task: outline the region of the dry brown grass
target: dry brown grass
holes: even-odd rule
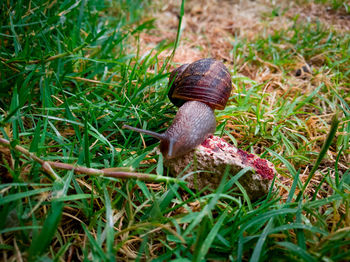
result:
[[[266,36],[276,31],[289,28],[293,23],[292,19],[297,16],[301,24],[308,21],[314,22],[319,21],[329,29],[344,34],[350,32],[350,15],[346,13],[343,9],[337,10],[332,10],[329,6],[313,3],[301,3],[304,1],[279,1],[278,6],[280,12],[285,12],[285,15],[273,16],[270,15],[275,7],[271,1],[263,0],[251,1],[229,0],[194,0],[186,2],[185,9],[185,14],[182,25],[182,38],[173,61],[179,63],[185,63],[192,62],[203,57],[211,57],[232,63],[238,63],[239,59],[232,56],[231,52],[232,48],[232,42],[237,38],[245,38],[251,41],[262,35]],[[178,15],[180,8],[180,1],[173,1],[157,1],[155,5],[156,9],[152,16],[156,18],[156,28],[150,32],[141,34],[141,44],[147,51],[158,43],[164,40],[171,41],[175,40],[178,22]]]

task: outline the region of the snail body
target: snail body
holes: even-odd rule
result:
[[[213,59],[202,59],[190,64],[185,64],[174,70],[171,74],[169,80],[169,85],[172,85],[168,94],[169,98],[175,105],[180,107],[171,125],[165,132],[160,134],[152,131],[137,128],[126,125],[122,127],[135,131],[147,134],[160,140],[160,149],[164,157],[168,159],[175,158],[184,154],[190,151],[200,144],[209,136],[215,132],[216,123],[214,109],[223,109],[227,103],[232,87],[230,74],[224,65],[220,62]]]
[[[132,130],[150,135],[160,140],[160,149],[165,158],[170,159],[180,156],[190,151],[203,142],[203,140],[215,131],[216,122],[213,109],[203,103],[196,101],[189,101],[180,107],[170,127],[165,132],[161,134],[146,130],[136,128],[124,125],[124,127]]]

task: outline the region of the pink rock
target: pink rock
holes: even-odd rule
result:
[[[241,170],[246,167],[250,167],[255,171],[249,171],[242,176],[239,181],[252,199],[258,198],[268,193],[271,182],[276,172],[272,163],[253,154],[248,153],[231,145],[221,138],[216,136],[211,136],[194,150],[178,158],[163,161],[165,165],[173,176],[177,176],[182,173],[189,164],[189,166],[183,175],[196,171],[202,170],[204,171],[189,176],[186,180],[189,184],[189,187],[201,189],[207,186],[215,188],[219,185],[227,165],[231,167],[231,174],[235,175]]]

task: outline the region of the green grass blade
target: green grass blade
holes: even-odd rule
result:
[[[29,253],[29,260],[32,261],[37,259],[37,257],[44,253],[48,247],[57,229],[58,224],[61,218],[63,207],[63,202],[52,202],[52,205],[49,213],[45,220],[45,221],[42,227],[43,228],[39,234],[33,240],[31,246],[30,244]]]
[[[274,219],[272,216],[268,222],[262,233],[259,238],[257,243],[254,249],[253,253],[251,257],[250,262],[258,262],[260,259],[262,250],[265,243],[267,237],[273,225],[273,221]]]
[[[184,8],[186,0],[182,0],[181,3],[180,11],[179,20],[177,28],[176,40],[175,41],[173,50],[169,58],[169,62],[171,62],[175,54],[175,52],[179,44],[181,36],[182,26],[181,28],[182,22],[182,21],[184,14]]]
[[[286,203],[290,203],[291,202],[293,197],[295,193],[295,190],[298,183],[300,183],[299,179],[300,171],[299,169],[293,180],[293,183],[290,189],[287,200],[286,199]]]
[[[277,245],[284,247],[289,251],[293,253],[295,255],[299,257],[305,261],[316,262],[317,260],[311,255],[306,251],[298,246],[290,242],[278,242]]]
[[[108,192],[106,188],[104,188],[104,195],[106,211],[106,220],[107,218],[105,230],[106,230],[106,241],[107,239],[106,246],[107,244],[106,257],[107,255],[109,261],[114,261],[115,258],[114,257],[113,247],[114,243],[114,230],[113,225],[114,227],[113,218],[113,214],[112,210],[111,201]]]
[[[305,236],[303,230],[299,229],[296,229],[295,232],[296,234],[299,247],[305,250],[306,249]],[[302,199],[301,199],[298,204],[298,209],[296,215],[296,223],[302,223]]]
[[[214,196],[206,206],[199,213],[194,220],[187,228],[184,233],[184,235],[186,235],[190,233],[193,229],[196,226],[200,223],[204,216],[208,215],[210,211],[211,210],[212,210],[217,203],[218,199],[220,198],[224,188],[226,184],[226,179],[229,173],[229,166],[227,166],[227,167],[220,183],[219,187],[218,187]]]
[[[227,213],[226,211],[222,213],[222,214],[217,221],[208,234],[200,248],[200,251],[198,252],[198,256],[193,259],[193,261],[198,261],[198,262],[203,260],[208,252],[212,244],[212,243],[217,235],[217,234],[221,227],[227,215]]]
[[[0,198],[0,205],[4,205],[4,204],[18,200],[24,198],[39,194],[45,192],[47,192],[51,190],[51,188],[39,188],[41,189],[37,189],[24,192],[13,194],[8,195],[4,197]]]
[[[332,119],[330,130],[321,150],[315,163],[309,174],[307,179],[302,188],[302,189],[299,194],[296,201],[299,201],[306,188],[308,185],[314,174],[318,168],[322,160],[326,154],[332,142],[337,130],[339,123],[338,114],[335,114]]]
[[[291,173],[292,177],[295,177],[297,173],[297,172],[293,166],[283,157],[275,152],[268,148],[265,149],[275,157],[281,161],[287,168],[290,173]]]
[[[99,257],[101,260],[102,261],[108,261],[107,257],[104,252],[100,245],[91,234],[87,229],[85,225],[83,224],[81,225],[84,231],[85,232],[93,250],[96,251],[99,256]]]

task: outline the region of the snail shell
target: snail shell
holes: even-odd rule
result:
[[[140,129],[126,125],[122,127],[150,135],[160,140],[160,149],[164,157],[168,159],[175,158],[187,153],[199,145],[210,135],[214,133],[216,125],[214,109],[224,109],[230,95],[232,88],[231,78],[227,69],[224,64],[213,59],[202,59],[193,63],[183,65],[173,71],[170,76],[169,80],[170,90],[168,95],[170,100],[176,105],[180,107],[170,127],[164,133],[160,134],[152,131]]]
[[[168,96],[174,105],[180,106],[187,101],[199,101],[204,103],[215,109],[224,109],[228,100],[232,89],[232,85],[230,73],[222,62],[209,58],[201,59],[190,64],[186,64],[179,67],[170,74],[169,85],[172,84],[168,94]]]

